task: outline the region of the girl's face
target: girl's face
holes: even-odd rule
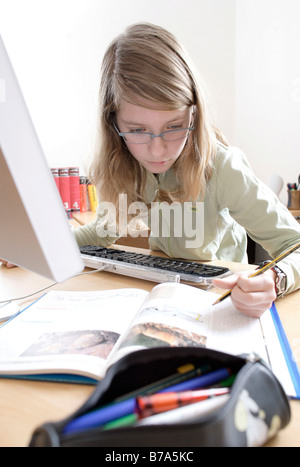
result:
[[[162,134],[162,132],[184,128],[188,128],[191,124],[192,118],[192,108],[181,110],[160,110],[143,107],[123,101],[119,111],[117,113],[116,124],[120,133],[150,133],[156,135]],[[154,137],[148,143],[136,144],[126,141],[125,142],[133,157],[142,164],[145,169],[156,174],[165,172],[173,165],[180,155],[185,145],[187,138],[171,141],[164,141],[162,137]]]

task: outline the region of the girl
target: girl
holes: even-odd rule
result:
[[[100,203],[96,220],[90,224],[74,230],[78,245],[93,244],[106,245],[115,241],[122,233],[120,217],[124,218],[124,211],[134,204],[140,206],[157,206],[163,223],[167,223],[169,228],[168,235],[162,235],[160,230],[151,228],[149,243],[151,249],[160,250],[171,256],[197,260],[212,260],[217,259],[241,262],[246,262],[247,233],[256,242],[262,245],[273,258],[300,242],[300,226],[279,200],[276,195],[255,177],[245,157],[237,148],[229,147],[221,134],[213,126],[209,116],[202,85],[197,77],[183,49],[172,34],[160,27],[149,24],[137,24],[130,27],[110,45],[103,59],[99,104],[99,144],[91,168],[91,179],[98,189],[100,200],[106,203]],[[270,270],[255,278],[248,278],[248,274],[215,280],[213,284],[224,289],[233,288],[231,298],[237,310],[258,318],[269,306],[276,297],[300,287],[300,254],[298,250],[280,263],[280,269]],[[189,241],[183,230],[179,236],[175,229],[182,220],[183,205],[194,202],[193,209],[196,224],[200,215],[202,234],[195,243]],[[175,207],[173,220],[160,209],[166,202]],[[127,204],[120,205],[120,196],[125,194]],[[112,208],[112,216],[107,216],[107,201]]]

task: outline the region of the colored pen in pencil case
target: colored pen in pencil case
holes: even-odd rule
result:
[[[64,427],[63,432],[65,434],[69,434],[75,432],[88,430],[92,428],[102,426],[119,418],[135,413],[136,400],[134,397],[120,402],[109,404],[93,411],[82,415],[77,418],[72,420]],[[210,387],[210,386],[219,382],[229,377],[231,370],[226,368],[219,368],[213,372],[190,379],[190,380],[175,384],[167,389],[160,391],[163,392],[167,392],[193,390]]]
[[[231,394],[226,394],[216,397],[184,406],[180,407],[176,409],[153,415],[153,416],[146,417],[139,420],[133,426],[157,425],[161,424],[166,425],[170,424],[186,423],[190,423],[194,421],[198,421],[202,418],[211,415],[222,408],[229,400]]]
[[[203,401],[210,398],[229,393],[229,388],[221,388],[219,389],[213,389],[201,390],[178,392],[159,393],[149,396],[138,397],[136,400],[136,409],[139,416],[141,418],[147,417],[155,414],[160,413],[193,403]]]

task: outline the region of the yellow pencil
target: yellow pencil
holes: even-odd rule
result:
[[[286,257],[299,248],[300,248],[300,243],[297,244],[290,249],[288,250],[284,253],[280,255],[276,258],[263,266],[262,268],[257,270],[250,276],[248,277],[254,277],[262,274],[269,269]],[[231,290],[229,290],[220,297],[213,303],[216,304],[222,301],[231,295]]]

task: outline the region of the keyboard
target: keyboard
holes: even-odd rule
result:
[[[184,260],[168,258],[109,248],[88,245],[80,248],[81,256],[86,267],[90,267],[124,275],[157,282],[164,282],[169,281],[190,283],[201,286],[207,286],[211,285],[213,278],[223,276],[230,273],[229,268],[205,264]]]

